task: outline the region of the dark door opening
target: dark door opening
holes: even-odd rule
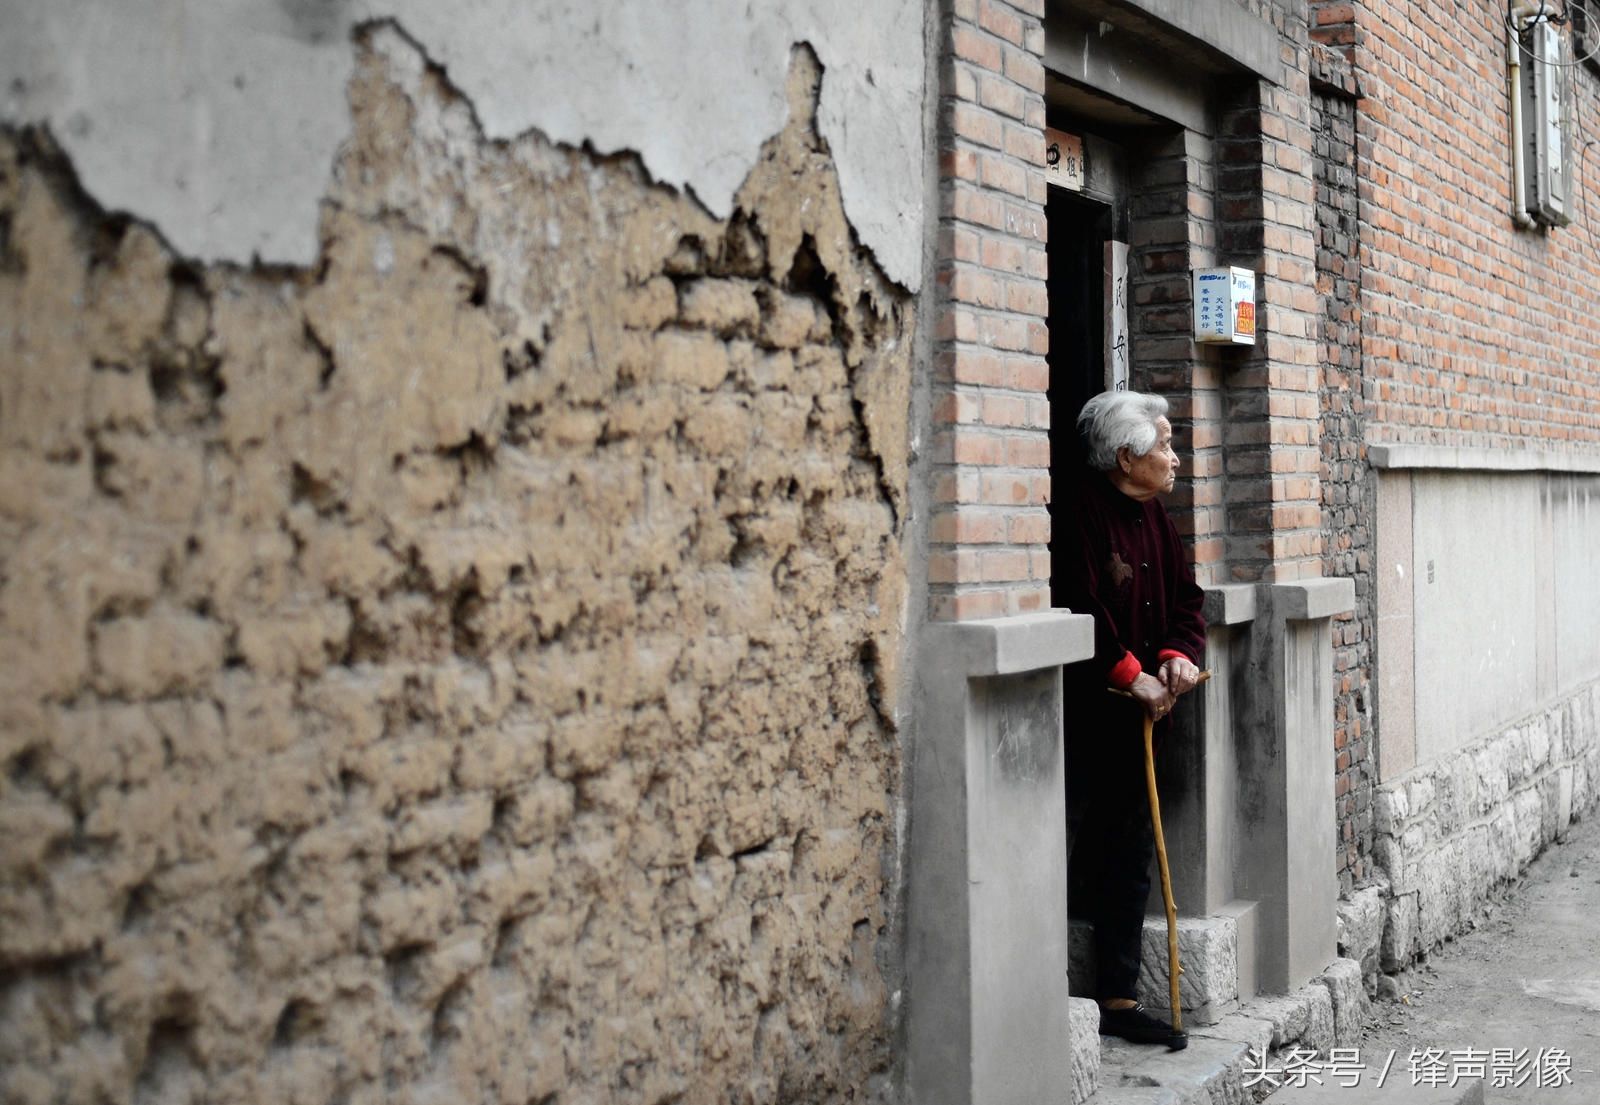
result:
[[[1083,462],[1075,421],[1086,401],[1106,387],[1107,245],[1114,231],[1113,206],[1059,189],[1052,189],[1046,205],[1049,274],[1048,291],[1050,437],[1052,482],[1076,479]],[[1064,578],[1056,547],[1052,544],[1052,581]],[[1052,529],[1062,530],[1055,513],[1062,496],[1052,495]],[[1053,583],[1052,606],[1062,605]]]

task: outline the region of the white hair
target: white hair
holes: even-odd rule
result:
[[[1097,470],[1108,471],[1117,467],[1117,451],[1126,446],[1135,456],[1145,456],[1155,445],[1158,438],[1157,421],[1167,415],[1168,401],[1161,396],[1127,391],[1110,391],[1096,395],[1086,403],[1077,419],[1078,430],[1083,439],[1087,463]]]

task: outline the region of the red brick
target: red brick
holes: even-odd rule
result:
[[[959,506],[954,508],[948,508],[934,516],[930,525],[930,540],[939,544],[993,544],[1005,542],[1007,533],[1007,516],[1003,512]]]
[[[952,459],[957,464],[992,466],[1004,463],[1016,463],[1009,459],[1011,454],[1010,443],[998,434],[977,429],[963,428],[954,431],[952,435]]]
[[[990,37],[968,27],[957,24],[952,29],[952,45],[955,56],[975,64],[993,73],[1001,73],[1003,65],[1001,44]]]
[[[1024,114],[1028,99],[1024,89],[1013,82],[999,76],[983,76],[978,79],[979,102],[985,107],[1011,118],[1020,120]]]
[[[1012,466],[1023,467],[1048,468],[1050,461],[1050,448],[1048,438],[1043,435],[1010,436],[1005,439],[1005,463]]]
[[[1045,89],[1045,69],[1039,58],[1025,50],[1007,49],[1004,53],[1004,74],[1011,80],[1026,90],[1042,95]]]
[[[1048,316],[1048,297],[1046,289],[1042,283],[1018,281],[1008,281],[1005,285],[1005,307],[1018,313],[1041,317]]]
[[[999,154],[992,154],[983,156],[981,161],[982,181],[984,186],[1003,191],[1020,198],[1026,198],[1028,174],[1025,166],[1015,160]]]
[[[1022,550],[1003,550],[978,554],[981,582],[1008,582],[1028,579],[1030,575],[1030,563],[1028,553]]]
[[[935,595],[932,604],[932,617],[937,621],[970,620],[1002,616],[1007,610],[1007,593],[1002,590],[991,589],[979,591],[966,591],[950,595]]]
[[[980,254],[982,263],[985,267],[999,271],[1017,273],[1024,272],[1030,259],[1029,252],[1023,244],[1012,239],[991,235],[985,235],[981,242]]]
[[[1026,472],[1006,471],[987,471],[981,474],[981,502],[999,506],[1041,505],[1033,499],[1030,474]]]
[[[959,346],[941,353],[942,368],[947,371],[954,382],[961,384],[999,386],[1011,386],[1011,372],[1002,357],[992,351],[965,346]]]
[[[1027,417],[1027,402],[1021,397],[1009,395],[986,395],[981,398],[982,420],[985,425],[1012,427],[1025,425]]]
[[[1049,607],[1049,590],[1047,586],[1036,586],[1027,588],[1015,588],[1007,592],[1008,612],[1014,615],[1044,610]],[[1043,579],[1048,580],[1048,571]]]
[[[1049,364],[1040,357],[1012,360],[1007,385],[1018,390],[1044,392],[1049,388]]]
[[[1003,125],[1001,117],[974,104],[956,102],[946,105],[945,114],[951,133],[960,139],[964,139],[989,148],[999,149],[1003,143]]]
[[[1006,301],[1006,290],[995,276],[980,269],[963,266],[951,272],[948,288],[950,296],[957,301],[992,308],[1003,307]]]
[[[1017,513],[1010,517],[1008,529],[1009,540],[1015,544],[1049,544],[1051,528],[1049,515],[1044,513]]]

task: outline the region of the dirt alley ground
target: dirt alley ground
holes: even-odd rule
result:
[[[1391,1048],[1395,1053],[1390,1081],[1409,1078],[1414,1053],[1421,1069],[1428,1067],[1427,1049],[1442,1049],[1443,1069],[1472,1071],[1470,1049],[1491,1053],[1483,1068],[1488,1103],[1600,1102],[1600,818],[1592,812],[1536,860],[1500,901],[1490,906],[1473,931],[1441,946],[1424,962],[1397,977],[1399,998],[1386,998],[1382,989],[1363,1040],[1361,1058],[1369,1070],[1381,1069]],[[1571,1085],[1537,1085],[1537,1069],[1559,1066],[1550,1048],[1569,1056]],[[1527,1070],[1535,1071],[1518,1087],[1515,1061],[1493,1062],[1495,1048],[1526,1049]]]

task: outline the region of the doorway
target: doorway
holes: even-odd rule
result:
[[[1046,206],[1049,274],[1048,293],[1050,438],[1052,483],[1078,479],[1084,460],[1075,422],[1087,399],[1111,387],[1126,386],[1128,364],[1126,234],[1118,234],[1117,204],[1113,200],[1052,187]],[[1064,605],[1054,581],[1064,578],[1059,549],[1052,543],[1052,606]],[[1063,497],[1052,495],[1052,530],[1064,531],[1055,513]]]

